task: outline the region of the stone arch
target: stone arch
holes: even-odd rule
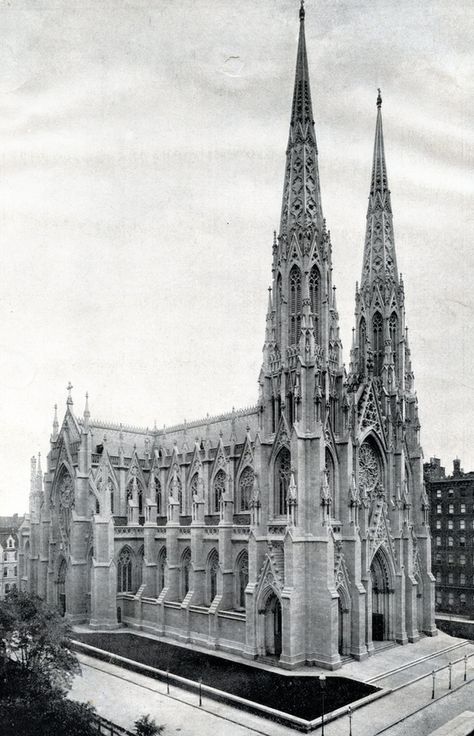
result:
[[[383,544],[380,544],[375,551],[370,564],[370,571],[371,637],[372,641],[394,640],[394,596],[395,572],[390,555]]]
[[[341,656],[349,656],[351,649],[351,623],[352,605],[350,593],[346,581],[342,577],[338,582],[336,590],[338,594],[338,651]]]
[[[297,345],[300,336],[302,305],[302,286],[301,271],[296,264],[292,266],[289,276],[288,289],[288,342],[289,346]]]
[[[158,579],[157,583],[158,595],[160,594],[163,589],[166,585],[166,575],[167,553],[166,547],[167,546],[163,545],[160,550],[158,556],[158,564],[157,569]]]
[[[219,556],[217,551],[214,547],[208,555],[206,565],[206,595],[207,605],[210,606],[217,594],[217,586],[219,563]]]
[[[384,354],[383,318],[380,312],[376,311],[372,318],[372,345],[374,365],[374,376],[380,376],[382,369]]]
[[[234,570],[235,592],[235,608],[239,610],[246,608],[245,592],[248,582],[249,572],[248,568],[249,562],[247,550],[242,550],[237,556]]]
[[[338,485],[337,464],[332,449],[327,444],[325,447],[325,466],[327,474],[327,478],[331,499],[331,515],[333,518],[337,518],[338,508],[338,495],[337,491]]]
[[[180,567],[180,597],[183,601],[190,589],[191,558],[191,551],[189,547],[186,547],[181,556]]]
[[[311,311],[313,316],[314,336],[317,343],[319,343],[320,337],[321,301],[321,278],[318,266],[314,264],[311,269],[309,276],[309,291]]]
[[[282,609],[281,598],[278,591],[270,585],[261,590],[260,601],[258,608],[257,631],[257,650],[260,655],[267,656],[273,656],[279,659],[282,652]]]
[[[279,451],[274,460],[274,471],[273,475],[274,481],[274,514],[277,516],[284,516],[287,512],[287,500],[291,471],[291,455],[289,449],[284,445]]]

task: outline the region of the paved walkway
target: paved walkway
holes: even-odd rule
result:
[[[469,660],[466,684],[463,680],[465,663],[461,662],[453,667],[452,691],[448,691],[448,670],[437,675],[435,701],[431,700],[432,677],[418,678],[474,650],[474,644],[441,634],[434,639],[426,638],[414,645],[389,649],[361,663],[350,663],[336,673],[372,682],[382,687],[395,689],[386,696],[353,712],[353,736],[374,736],[387,733],[391,736],[425,736],[468,707],[474,700],[474,657]],[[150,713],[158,722],[166,725],[166,733],[179,732],[184,736],[197,736],[211,734],[233,736],[256,733],[272,736],[295,736],[296,731],[203,697],[203,707],[199,709],[197,695],[171,686],[171,696],[166,695],[166,684],[80,654],[84,677],[75,679],[71,697],[81,700],[90,700],[101,714],[127,728],[132,728],[134,720],[144,713]],[[347,736],[349,729],[348,717],[344,716],[325,725],[326,736]],[[449,651],[440,651],[457,644],[461,645]],[[414,658],[418,661],[407,667]],[[406,668],[395,672],[400,667]]]

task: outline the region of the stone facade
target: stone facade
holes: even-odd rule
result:
[[[464,473],[461,467],[459,458],[453,461],[453,473],[447,476],[438,458],[432,458],[424,466],[427,491],[430,499],[430,525],[433,533],[432,565],[436,583],[436,610],[474,618],[474,547],[473,543],[474,521],[474,472]]]
[[[82,417],[76,416],[70,390],[61,427],[55,415],[44,485],[36,467],[32,466],[30,518],[23,528],[22,565],[24,584],[56,604],[73,620],[98,628],[115,628],[119,623],[179,640],[255,657],[269,657],[288,669],[305,663],[336,669],[349,656],[360,660],[374,651],[374,641],[391,640],[403,644],[435,631],[428,502],[424,489],[417,404],[405,322],[404,289],[397,267],[383,141],[380,95],[377,101],[376,134],[361,284],[356,290],[356,319],[349,372],[343,368],[335,288],[332,283],[332,247],[321,205],[317,147],[313,118],[302,6],[280,226],[273,240],[273,262],[258,399],[254,407],[166,429],[151,431],[92,421],[87,403]]]

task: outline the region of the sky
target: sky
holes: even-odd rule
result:
[[[291,0],[0,0],[0,233],[1,241],[0,296],[0,514],[27,511],[31,455],[48,452],[54,404],[64,413],[68,381],[73,383],[74,410],[80,415],[88,390],[92,417],[152,428],[210,415],[256,403],[274,228],[278,230],[296,53],[299,1]],[[407,318],[426,460],[436,454],[450,468],[458,455],[465,470],[474,470],[474,357],[473,152],[474,6],[471,0],[306,0],[306,33],[319,155],[323,208],[332,237],[334,271],[345,363],[349,360],[355,281],[360,279],[378,87],[382,88],[386,159],[392,198],[398,266],[405,280]]]

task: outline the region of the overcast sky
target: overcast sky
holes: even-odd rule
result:
[[[64,414],[67,381],[72,380],[75,411],[81,414],[87,389],[93,417],[152,427],[196,418],[255,403],[271,263],[272,231],[278,228],[298,31],[298,0],[10,0],[0,0],[0,229],[2,244],[0,299],[0,379],[2,423],[0,438],[0,514],[27,510],[30,455],[48,451],[54,402]],[[320,162],[323,209],[332,235],[334,272],[346,364],[349,357],[355,282],[360,277],[378,86],[382,88],[386,154],[393,207],[398,264],[405,281],[407,316],[426,458],[438,454],[449,467],[457,454],[466,470],[474,470],[473,209],[473,0],[306,0],[306,32]]]

